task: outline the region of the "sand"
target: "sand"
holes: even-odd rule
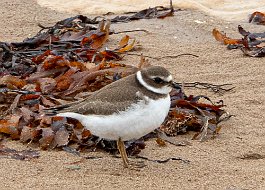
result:
[[[121,13],[132,11],[138,11],[149,7],[158,6],[169,6],[169,0],[110,0],[51,0],[36,0],[42,6],[48,7],[54,10],[62,12],[76,13],[91,14],[103,14],[108,12]],[[200,10],[210,15],[214,15],[226,20],[242,20],[250,13],[257,11],[264,11],[265,5],[263,1],[257,0],[251,0],[251,2],[244,0],[236,0],[238,1],[230,0],[173,0],[172,3],[175,8],[194,9]]]
[[[99,159],[89,160],[73,164],[81,158],[62,151],[40,151],[40,158],[29,161],[22,161],[0,158],[0,189],[147,189],[213,189],[232,190],[255,189],[265,189],[265,172],[264,159],[239,159],[244,155],[253,153],[265,156],[265,133],[264,122],[265,98],[264,73],[265,67],[264,58],[252,58],[244,56],[240,50],[227,51],[226,47],[215,41],[211,35],[212,29],[216,27],[227,32],[230,36],[241,37],[236,31],[238,23],[250,31],[263,31],[265,26],[258,26],[242,22],[227,22],[198,11],[185,10],[177,13],[173,17],[162,20],[143,20],[127,23],[112,25],[116,31],[140,28],[148,30],[151,34],[146,34],[142,32],[129,34],[137,39],[142,46],[141,52],[149,56],[175,55],[183,53],[192,53],[200,57],[184,56],[173,58],[168,58],[160,60],[150,59],[152,65],[163,65],[171,71],[176,81],[181,82],[193,82],[198,81],[218,84],[227,83],[233,83],[236,89],[221,96],[205,90],[186,89],[186,94],[202,94],[210,96],[213,101],[224,100],[227,111],[237,116],[222,124],[222,129],[217,138],[202,142],[190,140],[192,133],[176,137],[177,140],[188,140],[192,146],[177,147],[169,144],[165,147],[159,147],[154,140],[148,140],[146,148],[139,155],[153,159],[163,159],[171,157],[178,157],[191,161],[187,163],[180,161],[170,161],[164,164],[146,162],[147,166],[140,171],[133,171],[123,168],[121,160],[103,152],[86,153],[85,156],[99,156]],[[1,0],[0,5],[1,14],[0,33],[0,41],[19,41],[38,31],[37,22],[47,26],[51,25],[55,22],[72,15],[57,12],[41,7],[32,0]],[[5,145],[19,150],[26,149],[26,146],[17,141],[7,141]],[[130,64],[138,62],[139,58],[135,56],[128,56],[123,61]],[[199,19],[203,23],[196,23]]]

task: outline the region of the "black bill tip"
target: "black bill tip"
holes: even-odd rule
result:
[[[179,90],[181,90],[181,86],[177,83],[173,81],[171,83],[172,88]]]

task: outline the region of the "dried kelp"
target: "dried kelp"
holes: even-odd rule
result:
[[[7,158],[19,160],[29,160],[37,158],[40,156],[38,151],[32,150],[24,150],[20,151],[3,146],[5,145],[0,145],[0,158]]]
[[[132,51],[136,40],[127,35],[123,36],[114,49],[109,49],[107,44],[112,43],[110,36],[115,31],[111,30],[111,20],[104,20],[90,19],[81,15],[57,22],[53,27],[42,27],[41,31],[34,37],[26,39],[22,42],[10,43],[0,42],[0,115],[0,132],[13,139],[18,139],[24,143],[39,145],[43,149],[53,149],[57,147],[67,151],[75,153],[82,150],[100,148],[112,152],[117,150],[115,142],[100,139],[92,134],[77,121],[69,118],[55,117],[51,118],[45,115],[43,110],[46,108],[70,103],[84,98],[103,87],[121,78],[137,72],[141,68],[151,65],[142,58],[138,67],[126,64],[121,64],[117,61],[122,59],[122,53]],[[200,131],[204,139],[208,130],[217,133],[221,115],[225,112],[222,109],[223,105],[215,105],[211,103],[198,103],[199,99],[205,96],[188,97],[179,89],[172,92],[172,107],[167,119],[161,128],[168,135],[177,135],[179,131],[190,130]],[[145,147],[144,140],[151,137],[158,137],[173,144],[179,144],[161,137],[155,132],[135,141],[126,142],[126,148],[130,155],[137,154]],[[158,18],[162,18],[173,14],[174,10],[172,6],[168,11],[154,15],[153,11],[158,13],[160,8],[144,10],[140,15],[147,15]],[[211,88],[219,87],[210,85]],[[222,85],[217,90],[222,90]],[[93,25],[98,23],[98,26]]]
[[[244,54],[248,56],[255,57],[264,57],[265,55],[265,48],[264,44],[265,40],[265,32],[261,33],[253,33],[246,31],[243,27],[239,25],[238,28],[239,33],[244,37],[241,39],[235,39],[227,37],[225,33],[223,33],[216,29],[213,29],[213,35],[217,41],[219,41],[226,45],[228,45],[227,48],[230,49],[241,49]]]
[[[168,115],[166,119],[160,128],[163,131],[168,135],[173,136],[180,134],[186,133],[188,131],[199,131],[194,135],[193,139],[197,139],[199,137],[200,140],[204,140],[206,137],[208,132],[210,132],[214,135],[218,133],[221,128],[218,124],[219,124],[222,118],[226,112],[222,108],[225,106],[221,100],[218,104],[214,104],[208,97],[204,96],[186,96],[182,90],[178,90],[174,89],[171,93],[171,108]],[[201,98],[209,102],[208,103],[200,102]]]
[[[173,16],[175,11],[172,4],[172,0],[170,0],[170,8],[162,7],[164,6],[159,6],[142,10],[130,16],[118,16],[112,19],[111,18],[111,22],[127,22],[135,20],[146,19],[150,19],[155,18],[162,19],[169,16]],[[180,9],[176,10],[179,11]],[[131,11],[130,13],[132,13]]]
[[[256,11],[257,12],[252,13],[250,17],[249,16],[249,21],[250,23],[254,23],[262,25],[265,25],[265,13]]]

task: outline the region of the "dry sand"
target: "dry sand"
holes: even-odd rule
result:
[[[255,189],[265,189],[265,172],[264,159],[244,160],[239,158],[246,154],[253,153],[265,155],[265,129],[264,124],[265,96],[264,73],[265,69],[264,58],[252,58],[243,56],[240,50],[227,51],[225,47],[216,42],[211,35],[211,31],[215,27],[222,29],[232,36],[240,37],[236,31],[238,24],[242,24],[248,31],[264,31],[264,26],[258,26],[246,23],[233,23],[226,22],[197,11],[187,11],[176,12],[174,17],[158,20],[143,20],[122,24],[111,25],[117,31],[139,28],[146,29],[152,34],[138,33],[129,33],[141,43],[144,55],[154,56],[173,55],[184,53],[193,53],[200,57],[185,56],[165,59],[159,61],[150,59],[153,65],[163,65],[173,73],[176,81],[182,82],[192,82],[196,81],[220,84],[225,83],[233,83],[236,88],[233,92],[226,93],[222,96],[202,90],[185,90],[189,94],[204,94],[210,96],[215,102],[222,98],[227,105],[226,110],[237,116],[222,124],[223,128],[217,138],[202,143],[190,140],[191,134],[176,137],[177,140],[189,140],[192,146],[178,147],[169,144],[165,147],[159,147],[154,140],[147,141],[147,147],[139,154],[154,159],[162,159],[170,157],[178,157],[191,161],[187,163],[179,161],[170,161],[164,164],[147,162],[147,166],[139,172],[127,170],[122,167],[121,160],[113,157],[106,153],[95,152],[85,154],[89,156],[94,155],[103,157],[95,160],[88,160],[71,166],[79,166],[80,170],[69,169],[69,163],[80,160],[80,158],[62,151],[42,151],[39,159],[28,161],[21,161],[10,159],[0,159],[1,164],[0,173],[0,189],[146,189],[215,189],[232,190]],[[34,34],[39,30],[35,23],[39,22],[45,25],[50,25],[59,20],[71,15],[59,13],[38,6],[34,0],[1,0],[0,5],[1,12],[0,35],[1,41],[20,41],[30,34]],[[8,147],[19,149],[26,149],[26,146],[17,141],[7,142]],[[127,56],[124,61],[131,64],[137,62],[139,58],[134,56]],[[195,20],[204,21],[199,25]]]

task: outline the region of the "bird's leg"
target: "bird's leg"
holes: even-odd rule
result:
[[[124,143],[121,139],[120,137],[117,142],[117,146],[122,159],[124,164],[124,167],[127,168],[129,167],[129,162],[126,151]]]
[[[124,164],[124,167],[127,168],[138,170],[140,168],[142,168],[146,166],[144,163],[145,162],[136,162],[130,161],[130,163],[126,152],[126,151],[124,143],[121,139],[120,137],[117,142],[117,146],[119,151]]]

